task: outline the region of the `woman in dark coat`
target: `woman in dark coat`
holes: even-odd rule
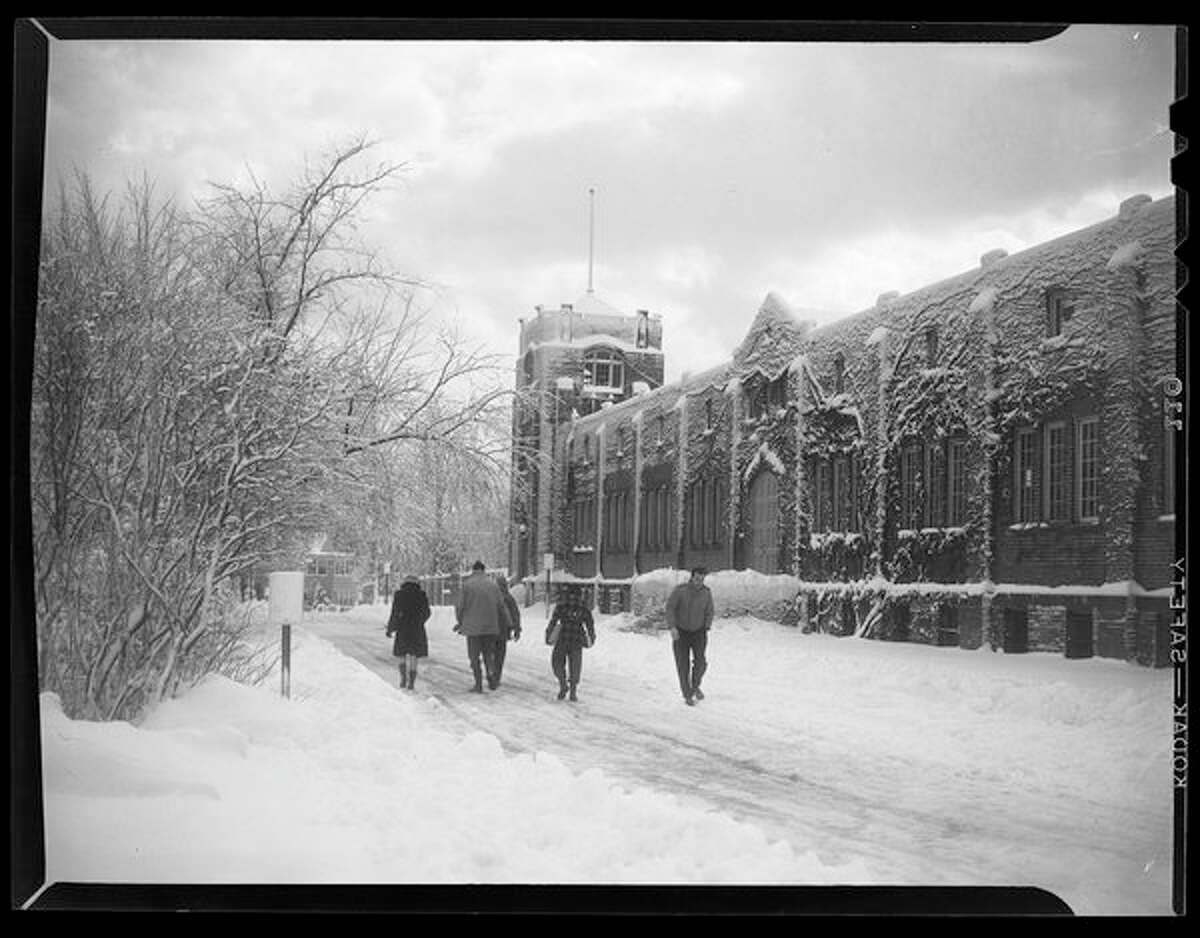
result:
[[[427,597],[415,576],[408,576],[394,595],[391,612],[387,627],[387,636],[394,636],[393,655],[399,658],[400,689],[413,689],[417,671],[417,659],[429,655],[425,622],[430,618],[431,612]]]

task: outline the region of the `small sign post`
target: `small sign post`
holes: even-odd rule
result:
[[[291,643],[291,628],[293,624],[300,624],[303,612],[303,594],[304,576],[303,572],[276,572],[269,575],[270,596],[268,618],[268,623],[281,625],[281,695],[286,698],[290,698]]]

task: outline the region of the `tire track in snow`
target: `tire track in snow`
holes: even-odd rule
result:
[[[665,664],[663,683],[650,685],[585,660],[579,702],[558,701],[545,646],[528,638],[510,648],[500,690],[468,694],[471,679],[463,640],[440,625],[429,628],[430,654],[419,666],[416,694],[448,731],[478,730],[495,736],[508,753],[550,752],[576,773],[595,766],[621,787],[645,786],[761,827],[770,839],[781,839],[831,865],[859,858],[880,874],[877,881],[898,884],[1042,884],[1069,902],[1077,871],[1099,863],[1111,870],[1114,909],[1124,910],[1146,901],[1134,882],[1146,859],[1134,855],[1128,825],[1160,823],[1160,815],[1130,805],[1114,806],[1101,791],[1041,791],[964,776],[960,767],[919,759],[921,754],[862,751],[835,726],[813,721],[806,736],[784,721],[761,720],[747,725],[721,706],[719,689],[695,708],[687,708],[669,686],[674,676]],[[398,669],[382,636],[382,613],[379,632],[315,622],[312,630],[396,686]],[[929,808],[928,790],[940,792],[935,808]],[[988,870],[988,880],[963,878],[970,875]]]

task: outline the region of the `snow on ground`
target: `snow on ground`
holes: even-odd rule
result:
[[[537,606],[525,611],[526,638],[510,647],[505,687],[494,694],[468,695],[466,660],[445,608],[429,624],[431,652],[414,694],[396,690],[380,605],[314,618],[293,634],[292,699],[281,699],[277,675],[263,687],[247,687],[216,677],[150,713],[138,726],[69,721],[51,694],[41,697],[48,882],[231,883],[448,883],[767,884],[894,883],[1039,885],[1054,891],[1078,912],[1169,913],[1171,674],[1109,660],[1070,661],[1049,654],[1010,655],[815,635],[749,618],[718,619],[710,640],[709,698],[697,708],[682,707],[665,636],[633,630],[630,616],[598,616],[598,644],[586,653],[579,705],[554,702]],[[622,727],[647,727],[668,762],[675,744],[698,756],[693,774],[724,771],[717,788],[696,784],[697,798],[640,758],[620,760],[611,743]],[[756,823],[753,810],[735,811],[738,765],[746,764],[746,792],[760,778],[778,784],[782,823]],[[552,718],[597,734],[593,749],[567,748]],[[374,648],[366,665],[335,649],[334,640]]]
[[[41,696],[48,881],[166,883],[802,883],[823,884],[860,881],[865,873],[851,864],[832,868],[717,812],[685,807],[671,794],[616,786],[597,768],[573,775],[549,752],[507,758],[494,736],[476,731],[459,738],[429,727],[429,714],[418,698],[403,695],[323,640],[299,630],[293,640],[291,700],[282,699],[277,685],[250,688],[214,676],[181,698],[162,704],[139,725],[69,721],[53,695]]]

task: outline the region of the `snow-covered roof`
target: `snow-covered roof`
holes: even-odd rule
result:
[[[792,362],[800,346],[806,339],[813,325],[812,320],[800,318],[801,313],[790,306],[778,293],[771,291],[766,296],[746,336],[733,354],[733,365],[740,374],[759,372],[772,379],[777,378]]]
[[[626,316],[631,315],[601,299],[593,293],[585,293],[574,302],[573,307],[574,312],[589,315]]]
[[[662,355],[663,351],[659,348],[640,346],[606,333],[596,333],[588,335],[578,336],[570,340],[552,339],[540,342],[531,342],[527,348],[534,349],[545,347],[562,347],[585,348],[599,345],[612,347],[621,351],[654,355]]]

